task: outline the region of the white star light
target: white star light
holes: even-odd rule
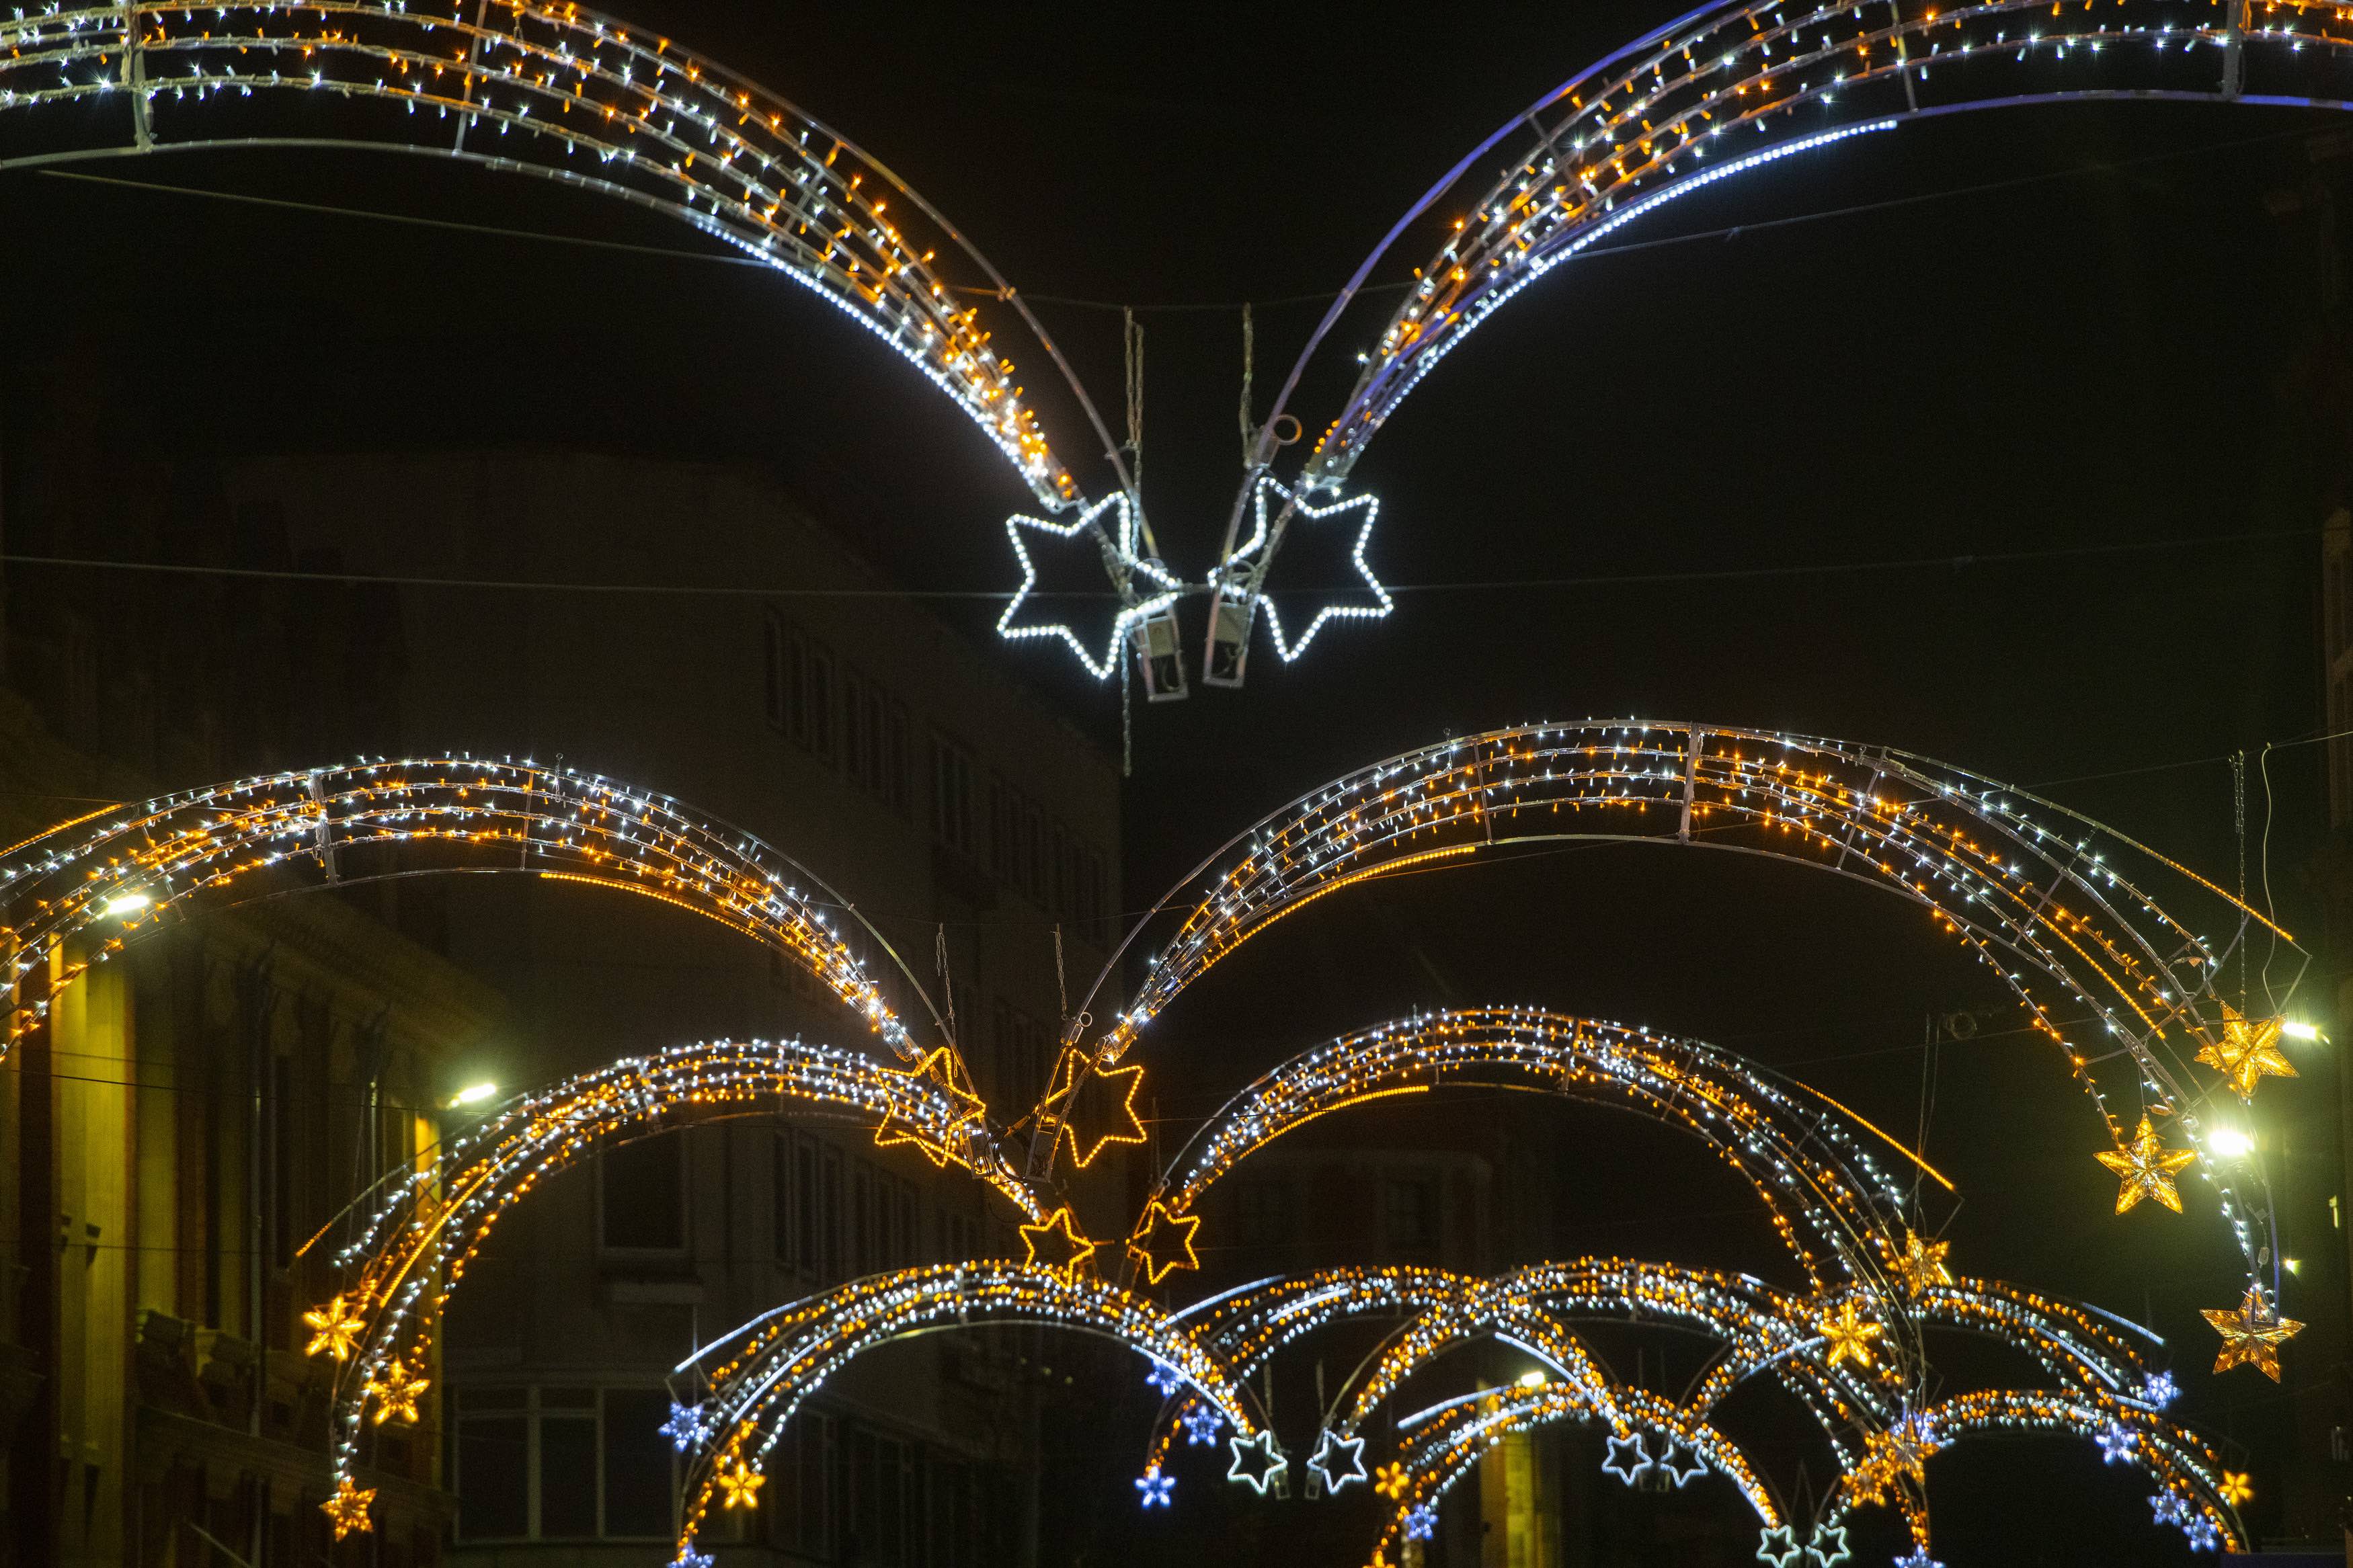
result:
[[[1174,1394],[1183,1381],[1183,1373],[1174,1366],[1155,1359],[1147,1378],[1148,1384],[1164,1396]]]
[[[1365,1439],[1354,1437],[1343,1437],[1328,1427],[1320,1435],[1317,1446],[1309,1461],[1309,1468],[1321,1479],[1326,1489],[1335,1495],[1347,1484],[1367,1481],[1368,1477],[1362,1459]]]
[[[659,1428],[662,1434],[670,1437],[678,1452],[684,1453],[699,1445],[703,1436],[701,1405],[682,1405],[673,1401],[670,1405],[669,1419]]]
[[[1770,1568],[1795,1568],[1804,1551],[1796,1541],[1793,1531],[1787,1524],[1761,1530],[1757,1560]]]
[[[1654,1462],[1655,1468],[1664,1474],[1678,1489],[1692,1480],[1706,1473],[1708,1468],[1705,1461],[1688,1446],[1670,1441],[1667,1446],[1665,1453]]]
[[[1018,513],[1007,520],[1007,531],[1024,579],[997,624],[999,636],[1010,639],[1060,637],[1095,679],[1106,679],[1118,668],[1122,647],[1136,624],[1172,604],[1186,585],[1155,561],[1136,555],[1134,515],[1124,492],[1117,492],[1090,505],[1068,524]],[[1126,605],[1113,621],[1112,633],[1099,659],[1066,622],[1016,624],[1016,617],[1037,586],[1037,570],[1021,533],[1026,528],[1065,542],[1081,535],[1108,539],[1115,554],[1134,577],[1159,590]],[[1098,521],[1106,510],[1116,510],[1113,525],[1106,531]]]
[[[1817,1525],[1805,1552],[1811,1568],[1836,1568],[1850,1559],[1851,1553],[1847,1530],[1842,1525],[1825,1523]]]
[[[1223,1425],[1223,1418],[1214,1407],[1207,1405],[1197,1405],[1181,1418],[1187,1433],[1187,1446],[1210,1446],[1214,1444]]]
[[[1281,656],[1287,664],[1301,657],[1328,620],[1338,618],[1384,619],[1394,608],[1392,597],[1367,565],[1364,553],[1377,519],[1379,503],[1369,492],[1318,508],[1278,480],[1262,475],[1253,493],[1254,530],[1250,537],[1235,550],[1221,569],[1225,581],[1234,581],[1240,563],[1266,543],[1269,536],[1269,494],[1278,494],[1293,508],[1294,519],[1318,521],[1361,509],[1365,516],[1350,552],[1351,563],[1377,605],[1328,604],[1319,608],[1295,643],[1288,641],[1274,603],[1261,592],[1255,603],[1265,612],[1270,631]]]
[[[1654,1468],[1645,1449],[1641,1435],[1638,1433],[1630,1436],[1611,1436],[1608,1440],[1608,1451],[1602,1468],[1605,1473],[1616,1476],[1630,1487]]]
[[[2160,1371],[2147,1375],[2144,1382],[2140,1397],[2142,1403],[2158,1409],[2166,1408],[2178,1395],[2178,1386],[2169,1373]]]
[[[2220,1531],[2210,1519],[2201,1516],[2191,1521],[2185,1531],[2189,1549],[2195,1552],[2220,1552],[2221,1542]]]
[[[2137,1446],[2137,1435],[2121,1425],[2113,1423],[2096,1435],[2095,1439],[2106,1464],[2128,1462]]]
[[[1944,1568],[1943,1564],[1930,1557],[1925,1547],[1915,1546],[1912,1552],[1894,1561],[1893,1568]]]
[[[2150,1500],[2155,1523],[2179,1525],[2186,1521],[2189,1514],[2189,1507],[2185,1500],[2172,1490],[2164,1490],[2154,1495]]]
[[[1164,1475],[1156,1466],[1134,1480],[1134,1484],[1140,1494],[1141,1507],[1147,1510],[1155,1507],[1166,1508],[1173,1506],[1172,1498],[1175,1478]]]
[[[1227,1479],[1243,1482],[1261,1496],[1288,1469],[1288,1462],[1277,1447],[1271,1430],[1262,1430],[1251,1438],[1238,1437],[1229,1440],[1232,1461],[1227,1475]],[[1256,1464],[1255,1470],[1245,1467]]]

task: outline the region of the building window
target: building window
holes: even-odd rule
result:
[[[1050,1060],[1050,1037],[1044,1026],[1000,998],[994,1004],[989,1068],[993,1092],[990,1098],[1008,1106],[1033,1104],[1045,1094]]]
[[[1439,1191],[1437,1180],[1428,1177],[1391,1177],[1384,1183],[1383,1203],[1384,1232],[1388,1245],[1394,1248],[1426,1250],[1436,1247],[1440,1239]]]
[[[767,1521],[769,1545],[828,1563],[836,1556],[835,1532],[836,1501],[840,1490],[838,1458],[838,1423],[827,1415],[803,1409],[786,1426],[766,1468]]]
[[[676,1485],[671,1447],[658,1428],[669,1411],[665,1388],[548,1387],[460,1388],[455,1394],[454,1485],[460,1499],[457,1532],[462,1541],[602,1539],[665,1541],[676,1529]]]
[[[977,852],[974,790],[975,769],[969,751],[944,735],[935,734],[933,741],[934,836],[943,846],[968,858]]]
[[[829,649],[793,626],[779,612],[771,610],[765,621],[765,710],[769,722],[799,747],[829,763],[835,758],[835,663]]]
[[[841,742],[844,764],[852,782],[871,797],[904,817],[912,816],[913,785],[908,773],[908,719],[904,706],[888,695],[877,682],[855,670],[842,671],[843,692]]]
[[[686,1246],[684,1137],[668,1132],[605,1149],[600,1155],[599,1240],[606,1250],[624,1252],[681,1252]]]
[[[295,1058],[290,1055],[272,1055],[269,1059],[269,1084],[262,1151],[266,1177],[269,1260],[280,1271],[290,1268],[300,1237],[296,1211],[298,1198],[296,1128],[301,1109],[296,1102]]]

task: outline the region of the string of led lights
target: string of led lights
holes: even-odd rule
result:
[[[307,1314],[311,1352],[334,1358],[339,1435],[332,1459],[338,1496],[359,1490],[355,1472],[364,1422],[413,1424],[429,1378],[436,1331],[453,1294],[499,1219],[551,1177],[605,1147],[679,1128],[749,1115],[832,1112],[871,1130],[879,1146],[911,1144],[940,1165],[955,1164],[993,1187],[1029,1220],[1043,1218],[1034,1196],[998,1152],[978,1098],[957,1078],[944,1047],[905,1070],[887,1068],[867,1055],[797,1040],[701,1043],[622,1061],[507,1104],[403,1176],[335,1261],[353,1279],[350,1289]]]
[[[2342,110],[2353,106],[2353,20],[2335,0],[2004,0],[1947,5],[1923,0],[1717,1],[1695,8],[1571,77],[1483,140],[1419,199],[1358,268],[1308,339],[1251,446],[1215,571],[1203,678],[1213,685],[1240,685],[1255,618],[1271,605],[1265,584],[1287,529],[1333,503],[1375,435],[1443,358],[1524,289],[1580,251],[1692,192],[1792,156],[1919,120],[1980,109],[2084,100],[2183,100]],[[1287,411],[1308,367],[1390,251],[1422,235],[1430,255],[1363,352],[1353,389],[1309,451],[1270,523],[1262,481],[1299,426]],[[1322,612],[1380,616],[1389,605],[1377,596]],[[1254,508],[1258,525],[1243,542],[1243,517]]]
[[[0,855],[0,909],[16,952],[14,1034],[38,1027],[58,989],[178,914],[258,896],[420,872],[504,869],[649,894],[718,921],[807,965],[899,1055],[897,1064],[826,1047],[718,1042],[617,1064],[502,1110],[437,1160],[401,1174],[341,1259],[350,1287],[309,1315],[313,1351],[339,1360],[336,1494],[324,1507],[339,1535],[373,1527],[358,1462],[365,1425],[417,1417],[440,1310],[506,1208],[596,1146],[694,1121],[802,1108],[843,1117],[976,1175],[1016,1205],[1028,1261],[948,1264],[860,1279],[763,1316],[683,1363],[670,1436],[695,1457],[680,1565],[707,1564],[695,1539],[711,1514],[755,1507],[766,1460],[796,1408],[851,1358],[883,1342],[978,1321],[1074,1326],[1137,1347],[1167,1399],[1136,1488],[1145,1507],[1171,1503],[1181,1450],[1228,1436],[1229,1478],[1267,1491],[1293,1462],[1241,1391],[1282,1349],[1340,1321],[1394,1321],[1325,1405],[1308,1470],[1332,1490],[1363,1479],[1366,1423],[1461,1346],[1481,1339],[1519,1347],[1546,1369],[1546,1385],[1467,1394],[1410,1418],[1377,1486],[1397,1506],[1374,1562],[1433,1529],[1442,1494],[1504,1434],[1573,1417],[1608,1427],[1613,1475],[1726,1476],[1757,1511],[1766,1563],[1841,1560],[1849,1512],[1892,1503],[1927,1562],[1925,1455],[1966,1431],[2052,1430],[2089,1436],[2157,1479],[2157,1514],[2202,1543],[2236,1542],[2243,1483],[2160,1415],[2170,1386],[2116,1321],[2007,1285],[1954,1278],[1875,1142],[1919,1158],[1838,1104],[1710,1046],[1535,1009],[1496,1007],[1419,1014],[1312,1048],[1249,1086],[1189,1139],[1144,1202],[1121,1252],[1146,1289],[1197,1265],[1202,1200],[1243,1158],[1320,1115],[1455,1086],[1551,1093],[1633,1110],[1682,1131],[1747,1180],[1805,1284],[1622,1258],[1543,1263],[1488,1280],[1429,1269],[1347,1268],[1256,1283],[1173,1311],[1113,1282],[1052,1171],[1057,1150],[1082,1173],[1109,1147],[1145,1142],[1135,1103],[1144,1068],[1120,1060],[1168,1001],[1256,932],[1326,893],[1393,872],[1466,863],[1492,846],[1573,837],[1725,847],[1809,864],[1898,891],[1998,969],[2108,1116],[2122,1210],[2146,1198],[2179,1208],[2174,1173],[2199,1163],[2245,1239],[2261,1170],[2200,1131],[2215,1102],[2293,1069],[2280,1048],[2283,1019],[2243,1017],[2221,996],[2221,972],[2262,918],[2180,866],[2030,795],[1908,754],[1745,731],[1598,722],[1510,730],[1407,754],[1315,792],[1227,846],[1155,907],[1177,923],[1130,1005],[1092,1042],[1076,1011],[1045,1100],[1008,1127],[992,1121],[950,1044],[922,1052],[824,908],[845,901],[760,842],[602,777],[511,762],[446,758],[283,773],[100,810]],[[1823,1434],[1841,1482],[1799,1519],[1712,1417],[1725,1398],[1761,1376],[1796,1398]],[[1715,1345],[1679,1399],[1613,1378],[1577,1330],[1586,1321],[1695,1332]],[[1985,1334],[2024,1352],[2057,1386],[1930,1400],[1924,1327]],[[2217,1369],[2249,1363],[2276,1378],[2278,1346],[2298,1331],[2259,1277],[2235,1310],[2207,1312],[2224,1342]],[[2128,1138],[2098,1068],[2128,1061],[2139,1121]],[[2070,1044],[2070,1032],[2105,1027],[2106,1061]],[[2149,1123],[2161,1115],[2192,1142],[2172,1150]]]
[[[673,216],[770,266],[875,335],[952,398],[1012,463],[1042,506],[1058,511],[1079,500],[1079,485],[1050,447],[976,294],[987,294],[1028,329],[1060,370],[1126,489],[1117,446],[1059,351],[1021,299],[961,232],[884,165],[823,122],[735,73],[649,33],[575,5],[544,1],[252,0],[199,8],[135,3],[52,7],[0,23],[1,168],[44,166],[161,151],[265,145],[417,153],[548,180]],[[934,268],[943,248],[961,257],[987,289],[956,289]]]
[[[440,757],[271,773],[101,810],[62,825],[0,856],[0,935],[11,948],[9,1042],[41,1023],[56,992],[174,917],[282,891],[435,872],[515,871],[550,880],[628,890],[699,914],[748,936],[807,971],[902,1058],[923,1052],[839,925],[849,924],[898,970],[898,982],[951,1041],[923,988],[884,937],[807,868],[748,834],[691,813],[670,797],[577,771],[505,760]]]
[[[677,1369],[692,1398],[676,1404],[670,1430],[681,1453],[690,1455],[688,1498],[676,1562],[688,1566],[710,1563],[694,1543],[714,1506],[726,1512],[755,1505],[767,1458],[798,1404],[852,1358],[886,1342],[943,1327],[1033,1325],[1092,1332],[1149,1356],[1155,1374],[1192,1389],[1236,1434],[1236,1449],[1261,1447],[1268,1436],[1249,1411],[1244,1392],[1225,1368],[1162,1310],[1145,1299],[1088,1277],[1078,1266],[978,1262],[906,1269],[869,1277],[766,1315],[697,1352]]]
[[[1517,1006],[1425,1013],[1336,1039],[1290,1059],[1227,1102],[1180,1150],[1145,1206],[1178,1219],[1198,1208],[1205,1192],[1240,1161],[1303,1123],[1341,1109],[1457,1086],[1569,1096],[1636,1110],[1699,1137],[1751,1185],[1780,1239],[1817,1289],[1823,1288],[1825,1258],[1836,1258],[1846,1279],[1885,1287],[1884,1268],[1904,1250],[1894,1218],[1905,1208],[1905,1189],[1882,1168],[1824,1102],[1715,1047],[1624,1026]],[[1154,1283],[1166,1275],[1149,1259]]]
[[[1083,1005],[1089,1007],[1163,912],[1180,921],[1093,1050],[1097,1068],[1117,1062],[1173,997],[1258,932],[1314,900],[1367,879],[1472,860],[1498,847],[1571,839],[1695,847],[1746,852],[1833,872],[1893,892],[1917,905],[2003,980],[2092,1099],[2106,1126],[2128,1203],[2145,1193],[2178,1208],[2169,1172],[2194,1159],[2212,1183],[2254,1284],[2279,1289],[2267,1182],[2250,1142],[2215,1139],[2226,1109],[2250,1099],[2261,1076],[2295,1074],[2279,1047],[2280,1020],[2245,1018],[2221,994],[2223,970],[2256,927],[2294,943],[2259,912],[2147,847],[2035,795],[1911,753],[1828,740],[1736,729],[1620,721],[1504,729],[1408,752],[1322,786],[1228,842],[1153,906],[1106,964]],[[2162,882],[2175,908],[2195,907],[2211,937],[2158,904],[2149,888]],[[2166,1117],[2189,1146],[2168,1153],[2150,1118]],[[2087,1016],[2073,1019],[2037,994],[2038,977]]]

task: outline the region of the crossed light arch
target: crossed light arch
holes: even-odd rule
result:
[[[872,1131],[879,1145],[912,1144],[939,1165],[955,1164],[997,1192],[1028,1220],[1043,1219],[1038,1201],[1001,1154],[978,1101],[948,1074],[944,1047],[916,1068],[894,1069],[862,1053],[793,1039],[703,1042],[620,1061],[510,1102],[398,1180],[358,1234],[334,1256],[352,1285],[308,1317],[318,1350],[336,1357],[337,1437],[332,1460],[338,1494],[353,1488],[364,1420],[412,1422],[431,1362],[431,1348],[449,1300],[498,1221],[548,1178],[609,1146],[691,1125],[796,1110],[836,1114]]]
[[[1124,457],[1071,367],[1024,300],[961,231],[884,164],[823,121],[737,73],[617,19],[554,0],[252,0],[195,8],[131,0],[127,5],[57,5],[0,23],[0,170],[39,167],[168,151],[269,146],[416,153],[550,180],[675,217],[768,265],[871,332],[950,397],[1010,462],[1043,508],[1058,512],[1081,500],[1080,484],[1052,450],[989,321],[1000,310],[1033,336],[1059,371],[1113,468],[1121,492],[1133,491]],[[944,249],[972,269],[972,287],[955,287],[934,265]]]
[[[1437,363],[1524,289],[1588,247],[1692,191],[1795,154],[1920,120],[1974,110],[2081,100],[2176,100],[2332,110],[2353,108],[2353,17],[2329,0],[1714,0],[1644,35],[1556,86],[1473,148],[1409,208],[1362,263],[1312,332],[1250,449],[1215,572],[1204,679],[1238,686],[1270,570],[1290,525],[1317,515],[1309,500],[1339,493],[1374,437]],[[1354,385],[1287,484],[1271,479],[1291,401],[1310,364],[1385,258],[1401,244],[1427,247],[1402,300],[1364,345]],[[1386,616],[1386,595],[1356,614]],[[1255,506],[1261,521],[1244,539],[1244,515]]]
[[[2251,1278],[2275,1300],[2280,1284],[2267,1177],[2253,1153],[2223,1153],[2208,1138],[2221,1089],[2200,1081],[2200,1057],[2223,1051],[2239,1016],[2221,994],[2223,969],[2258,927],[2293,947],[2289,934],[2238,899],[2140,843],[2034,795],[1910,752],[1831,740],[1719,726],[1593,720],[1506,728],[1403,753],[1336,780],[1278,810],[1208,858],[1140,919],[1099,975],[1084,1005],[1113,985],[1126,952],[1164,913],[1178,921],[1130,998],[1089,1049],[1093,1068],[1117,1063],[1171,1000],[1254,935],[1317,899],[1386,875],[1472,860],[1500,847],[1585,839],[1737,851],[1834,872],[1916,903],[2001,978],[2093,1100],[2114,1143],[2126,1145],[2138,1116],[2170,1115],[2212,1181]],[[2150,889],[2162,881],[2168,900],[2221,929],[2211,935],[2159,905]],[[2037,980],[2088,1017],[2071,1019],[2037,992]]]
[[[670,797],[596,775],[507,760],[447,756],[270,773],[95,811],[0,853],[0,941],[6,942],[10,1026],[0,1051],[45,1019],[55,994],[173,916],[287,891],[425,873],[504,871],[637,893],[702,916],[748,936],[808,971],[898,1057],[913,1059],[923,1050],[843,929],[873,942],[953,1051],[944,1023],[889,941],[807,868],[749,834],[691,811]]]

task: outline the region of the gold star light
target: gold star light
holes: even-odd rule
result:
[[[373,1528],[368,1510],[375,1495],[375,1489],[359,1488],[349,1475],[340,1476],[337,1493],[320,1507],[331,1521],[334,1539],[340,1541],[353,1532],[371,1532]]]
[[[909,1080],[911,1088],[928,1088],[946,1098],[953,1110],[947,1136],[955,1137],[985,1118],[985,1103],[965,1087],[959,1062],[949,1047],[940,1047],[928,1053],[917,1066],[907,1070],[886,1069],[891,1074]],[[945,1165],[953,1151],[924,1131],[901,1127],[895,1118],[887,1116],[873,1134],[876,1146],[885,1147],[912,1142],[936,1165]]]
[[[2276,1347],[2300,1331],[2304,1325],[2299,1321],[2278,1317],[2265,1299],[2261,1286],[2251,1286],[2237,1310],[2203,1310],[2201,1313],[2224,1341],[2213,1370],[2219,1373],[2240,1364],[2253,1364],[2276,1384],[2281,1378]]]
[[[2261,1078],[2267,1075],[2292,1078],[2299,1075],[2279,1047],[2284,1018],[2249,1019],[2224,1003],[2221,1040],[2203,1046],[2195,1059],[2221,1072],[2242,1101],[2250,1100]]]
[[[395,1360],[379,1379],[371,1379],[364,1386],[364,1393],[380,1402],[373,1414],[373,1423],[379,1426],[395,1417],[406,1425],[418,1421],[418,1400],[431,1385],[430,1380],[415,1375],[405,1363]]]
[[[2150,1197],[2178,1214],[2182,1208],[2172,1173],[2198,1159],[2194,1151],[2167,1151],[2147,1114],[2142,1115],[2136,1136],[2116,1150],[2098,1152],[2094,1157],[2117,1175],[2122,1183],[2115,1212],[2120,1215],[2133,1208],[2143,1197]]]
[[[1826,1348],[1825,1366],[1834,1369],[1850,1359],[1866,1370],[1873,1366],[1871,1342],[1885,1332],[1882,1325],[1862,1316],[1852,1300],[1841,1302],[1837,1311],[1821,1320],[1821,1331]]]
[[[1066,1205],[1054,1211],[1045,1221],[1018,1227],[1030,1264],[1055,1269],[1073,1277],[1096,1251],[1096,1246],[1077,1228],[1071,1210]]]
[[[1171,1273],[1178,1269],[1198,1269],[1198,1261],[1193,1242],[1201,1222],[1198,1216],[1172,1213],[1161,1200],[1155,1198],[1148,1206],[1143,1224],[1127,1244],[1128,1252],[1139,1262],[1147,1285],[1157,1286]]]
[[[2234,1508],[2241,1507],[2252,1500],[2253,1493],[2249,1475],[2243,1472],[2234,1472],[2225,1469],[2217,1492],[2223,1501]]]
[[[302,1321],[314,1332],[305,1351],[306,1355],[316,1355],[325,1351],[340,1363],[348,1359],[364,1325],[364,1321],[357,1310],[342,1295],[337,1295],[322,1307],[305,1311]]]
[[[1908,1289],[1916,1293],[1933,1286],[1950,1286],[1954,1279],[1944,1260],[1949,1251],[1950,1243],[1926,1240],[1917,1234],[1907,1230],[1904,1252],[1891,1261],[1892,1269]]]
[[[1092,1163],[1108,1144],[1143,1144],[1147,1135],[1133,1104],[1145,1069],[1140,1065],[1121,1068],[1090,1067],[1084,1054],[1076,1047],[1066,1047],[1058,1062],[1052,1084],[1042,1105],[1045,1118],[1055,1124],[1058,1137],[1067,1138],[1073,1163],[1082,1169]]]
[[[732,1455],[722,1455],[717,1462],[714,1479],[724,1494],[723,1507],[727,1510],[757,1509],[759,1489],[765,1481],[765,1476]]]

